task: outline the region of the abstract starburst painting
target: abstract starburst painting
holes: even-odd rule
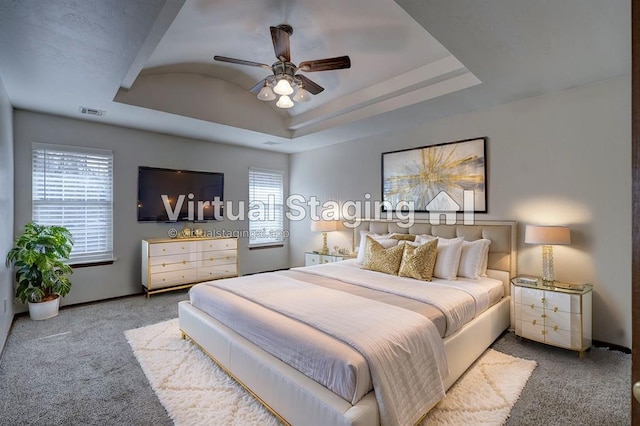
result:
[[[432,211],[445,212],[449,211],[486,212],[486,172],[485,149],[486,137],[385,153],[382,154],[382,183],[383,201],[390,203],[392,210],[396,210],[396,206],[413,202],[414,211],[421,212]]]

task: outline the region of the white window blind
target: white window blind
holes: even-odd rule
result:
[[[271,170],[255,168],[250,168],[249,173],[249,232],[250,234],[249,245],[265,245],[282,243],[284,236],[283,226],[284,220],[283,206],[284,202],[284,175],[282,171]]]
[[[69,229],[75,240],[69,263],[77,263],[113,260],[113,152],[105,150],[98,150],[52,145],[32,144],[32,218],[34,222],[45,225],[60,225]]]

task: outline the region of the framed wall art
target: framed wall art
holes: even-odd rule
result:
[[[487,213],[486,147],[487,137],[481,137],[385,153],[382,154],[382,198],[386,205],[385,209],[398,210],[411,210],[410,205],[415,212],[466,212]]]

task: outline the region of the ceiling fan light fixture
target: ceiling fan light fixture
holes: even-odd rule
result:
[[[273,89],[274,92],[279,95],[283,95],[287,96],[293,94],[294,90],[291,84],[287,78],[285,77],[284,77],[279,79],[276,85]]]
[[[310,101],[311,97],[309,92],[302,87],[300,86],[297,91],[295,95],[293,96],[293,100],[296,102],[306,102]]]
[[[281,95],[279,99],[276,104],[277,107],[285,109],[288,109],[294,106],[294,103],[289,96],[285,95]]]
[[[265,82],[264,86],[261,89],[257,96],[257,98],[263,101],[271,101],[276,99],[276,95],[270,87],[268,82]]]

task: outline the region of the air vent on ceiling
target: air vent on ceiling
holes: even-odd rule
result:
[[[266,145],[278,145],[282,143],[280,142],[272,141],[268,141],[263,143]]]
[[[91,115],[95,116],[100,117],[104,116],[106,113],[106,111],[81,106],[80,108],[79,106],[79,111],[83,114]]]

